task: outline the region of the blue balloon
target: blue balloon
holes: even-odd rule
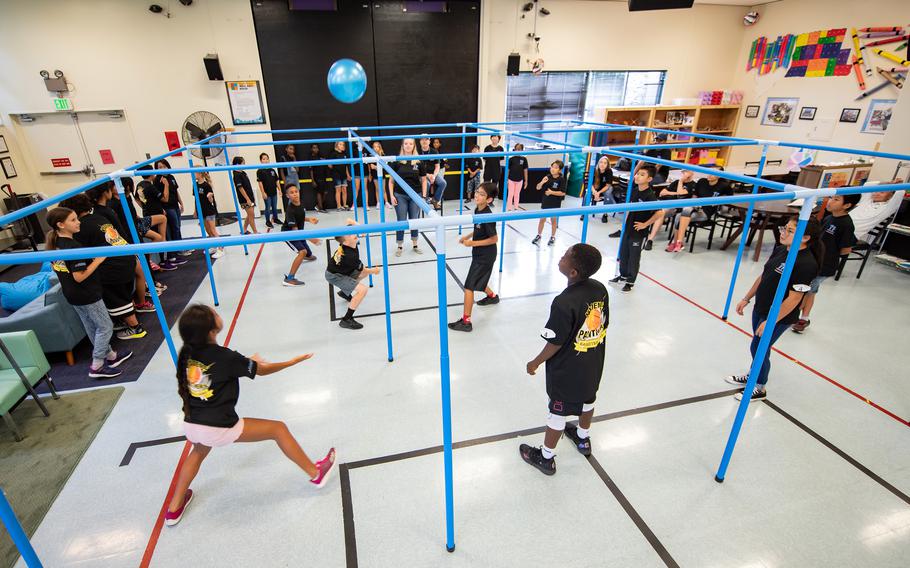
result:
[[[341,102],[350,104],[359,100],[365,93],[367,86],[367,78],[364,68],[357,61],[350,59],[339,59],[330,68],[327,77],[328,88],[333,96]]]

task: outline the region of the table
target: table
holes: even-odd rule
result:
[[[754,214],[759,218],[753,218],[747,240],[747,246],[751,242],[757,231],[758,240],[754,249],[753,261],[757,262],[760,257],[764,231],[771,229],[774,234],[776,240],[778,240],[778,228],[782,225],[787,223],[792,218],[798,218],[800,207],[789,207],[790,199],[784,200],[764,201],[754,202]],[[743,221],[737,229],[733,231],[722,246],[720,250],[726,250],[741,234],[746,222],[746,214],[750,202],[739,202],[730,204],[740,215]]]

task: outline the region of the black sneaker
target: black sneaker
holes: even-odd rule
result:
[[[603,214],[601,218],[601,222],[604,223],[608,223],[608,216],[607,214]]]
[[[548,242],[548,246],[554,246],[556,242],[556,241],[555,237],[551,237]]]
[[[564,432],[567,437],[575,443],[577,449],[583,456],[591,456],[591,446],[590,437],[583,439],[579,437],[576,426],[567,423]]]
[[[527,444],[521,444],[519,449],[522,459],[527,463],[533,466],[546,475],[550,476],[556,474],[556,468],[555,457],[548,459],[544,458],[540,449],[536,447],[532,447]]]
[[[610,239],[611,238],[619,238],[621,235],[621,229],[609,234]]]
[[[111,368],[115,368],[119,367],[122,363],[129,359],[134,353],[130,351],[119,351],[116,355],[115,360],[109,360],[105,361],[106,365]]]
[[[338,296],[345,300],[349,302],[352,300],[352,295],[346,293],[340,290],[337,293]]]
[[[726,376],[724,380],[729,383],[743,388],[745,387],[748,380],[749,374],[744,374],[742,375],[732,375]]]
[[[501,301],[498,295],[493,296],[486,296],[477,302],[477,304],[482,306],[498,304]]]
[[[532,239],[532,244],[535,245],[539,245],[539,244],[541,240],[541,236],[539,234]]]
[[[617,276],[614,278],[609,280],[608,282],[611,283],[619,283],[624,281],[626,279],[625,278],[621,276]]]
[[[339,322],[339,326],[346,329],[358,330],[363,328],[363,325],[352,318],[348,319],[343,317]]]
[[[648,251],[652,250],[653,247],[653,243],[651,239],[647,239],[645,242],[644,246],[644,250]]]
[[[462,319],[456,321],[448,324],[448,328],[456,331],[471,332],[473,328],[472,323],[466,322]]]
[[[766,398],[766,390],[760,389],[756,387],[753,391],[750,401],[762,400]],[[734,394],[734,398],[737,400],[741,400],[743,396],[742,392]]]
[[[272,229],[270,228],[274,228],[274,226],[270,221],[266,221],[266,227]]]
[[[97,379],[114,378],[120,376],[122,373],[122,371],[112,368],[105,364],[102,364],[101,368],[96,369],[89,367],[88,377]]]
[[[632,283],[626,282],[622,289],[620,290],[623,292],[628,292],[632,291],[634,285]]]

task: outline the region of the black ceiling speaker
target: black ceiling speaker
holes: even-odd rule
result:
[[[209,80],[216,81],[223,81],[224,79],[220,64],[220,62],[217,54],[207,54],[204,58],[204,63]]]
[[[643,11],[656,10],[675,9],[690,8],[694,5],[694,0],[628,0],[628,5],[629,11]]]
[[[520,55],[516,53],[513,53],[508,56],[507,71],[507,76],[519,76],[520,60]]]

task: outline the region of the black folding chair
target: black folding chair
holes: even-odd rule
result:
[[[888,225],[892,222],[892,217],[884,220],[874,227],[868,234],[872,239],[871,241],[859,240],[852,248],[851,252],[846,255],[841,255],[838,267],[835,276],[835,281],[840,279],[848,261],[861,261],[860,267],[855,278],[860,278],[868,260],[875,252],[880,251],[884,244],[884,240]]]

